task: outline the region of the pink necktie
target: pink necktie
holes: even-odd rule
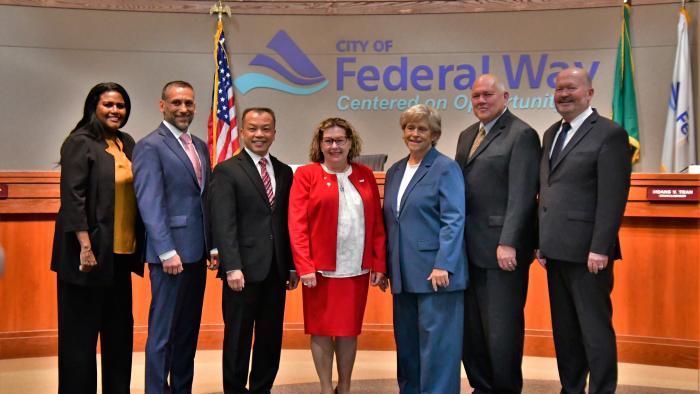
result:
[[[261,170],[261,175],[266,192],[270,205],[270,206],[274,206],[274,193],[272,188],[271,181],[270,177],[267,171],[267,159],[263,157],[260,159],[259,163]]]
[[[180,137],[181,142],[182,141],[185,151],[191,162],[196,175],[197,180],[200,187],[202,186],[202,170],[200,161],[193,144],[191,136],[187,133],[183,133]]]

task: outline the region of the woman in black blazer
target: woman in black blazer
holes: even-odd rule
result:
[[[100,83],[91,89],[85,101],[83,117],[64,141],[61,150],[60,208],[56,219],[51,268],[57,275],[58,313],[58,327],[59,393],[94,393],[98,390],[95,352],[98,334],[100,338],[102,369],[102,393],[129,393],[130,387],[133,331],[131,271],[143,276],[143,227],[137,211],[131,169],[131,155],[135,142],[131,136],[118,130],[127,123],[131,107],[129,96],[121,85],[114,83]]]

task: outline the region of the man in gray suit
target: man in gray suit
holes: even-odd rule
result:
[[[613,286],[613,261],[621,257],[617,234],[623,217],[629,189],[631,168],[627,133],[621,126],[599,115],[590,105],[594,92],[590,77],[583,69],[571,68],[560,72],[556,78],[555,103],[557,112],[563,117],[545,132],[543,140],[543,153],[540,167],[539,248],[538,258],[547,271],[554,340],[560,378],[563,393],[585,393],[586,379],[590,371],[589,393],[614,393],[617,385],[617,362],[615,334],[612,323],[612,308],[610,296]]]
[[[539,137],[536,132],[507,109],[509,94],[502,83],[495,75],[481,75],[474,83],[471,98],[475,116],[480,119],[461,133],[457,147],[456,160],[462,168],[466,187],[467,220],[465,233],[469,265],[470,285],[465,294],[465,313],[463,363],[471,385],[477,393],[520,393],[522,389],[521,365],[524,339],[524,311],[528,282],[528,274],[536,245],[536,216],[539,160],[541,154]]]

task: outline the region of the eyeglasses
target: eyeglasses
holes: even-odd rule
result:
[[[345,137],[340,137],[335,139],[329,138],[325,138],[321,140],[322,144],[328,147],[330,147],[335,143],[338,147],[342,147],[343,146],[348,142],[349,138]]]

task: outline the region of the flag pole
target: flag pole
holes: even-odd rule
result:
[[[615,67],[615,75],[613,91],[612,108],[612,119],[623,127],[627,131],[631,153],[631,159],[632,165],[639,160],[640,146],[639,130],[636,99],[636,95],[634,85],[634,64],[631,51],[632,47],[629,34],[629,18],[631,7],[631,0],[624,0],[621,9],[620,35],[618,43],[617,56]]]
[[[212,15],[217,14],[217,30],[214,36],[214,61],[215,67],[218,67],[218,38],[223,27],[222,15],[227,14],[230,18],[232,14],[231,9],[228,5],[223,4],[222,0],[218,0],[210,9],[209,13]],[[210,158],[213,167],[217,161],[216,151],[217,141],[217,129],[218,131],[217,122],[216,105],[213,104],[211,109],[212,129],[212,143],[213,148],[210,152]],[[218,101],[218,94],[215,88],[213,93],[217,96],[214,98],[213,103],[217,103]],[[218,86],[218,73],[215,73],[215,79],[214,86]]]

